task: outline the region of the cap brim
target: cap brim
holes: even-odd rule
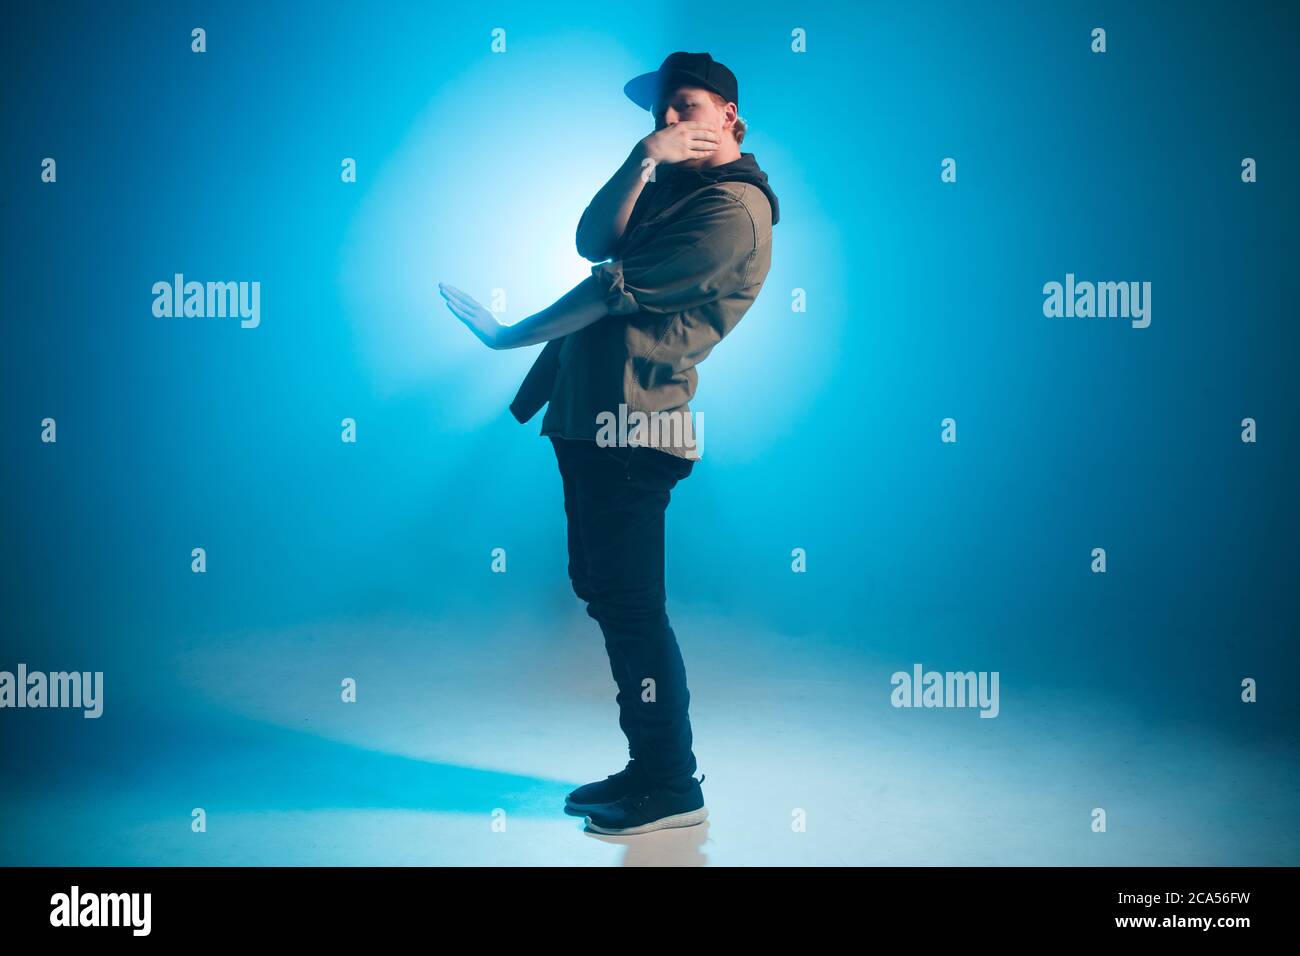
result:
[[[628,98],[642,108],[653,112],[654,100],[659,90],[659,73],[655,71],[636,76],[625,84],[624,91]]]
[[[692,74],[676,72],[668,73],[662,80],[659,72],[655,71],[636,76],[625,84],[624,93],[637,105],[653,113],[655,101],[663,85],[692,86],[713,90],[713,87],[706,83],[699,77]]]

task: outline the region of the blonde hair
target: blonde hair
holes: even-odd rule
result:
[[[738,114],[732,129],[735,138],[738,145],[742,143],[747,129],[747,125],[743,119]],[[727,100],[719,94],[708,90],[708,92],[715,104],[721,107],[725,107]]]

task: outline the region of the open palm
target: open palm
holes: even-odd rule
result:
[[[439,282],[439,290],[451,311],[482,341],[491,348],[496,348],[502,326],[492,312],[466,293],[452,286]]]

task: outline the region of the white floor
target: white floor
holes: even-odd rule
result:
[[[108,684],[104,717],[92,722],[71,713],[9,712],[23,722],[21,756],[5,763],[9,781],[0,791],[6,833],[0,863],[48,865],[825,865],[1230,865],[1299,863],[1296,754],[1255,749],[1214,730],[1149,724],[1115,700],[1002,687],[1002,714],[981,720],[973,710],[894,709],[888,701],[890,667],[858,652],[824,648],[683,611],[673,615],[688,666],[697,757],[711,819],[698,827],[622,839],[595,834],[560,809],[568,789],[621,768],[626,759],[608,669],[596,625],[575,609],[570,618],[544,628],[522,619],[491,633],[418,620],[347,622],[190,641]],[[345,676],[358,680],[358,702],[342,704],[338,687]],[[1107,833],[1091,832],[1094,807],[1107,811]],[[206,811],[206,833],[191,832],[191,810]]]

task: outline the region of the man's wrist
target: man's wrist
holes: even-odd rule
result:
[[[641,182],[645,183],[650,179],[652,174],[646,171],[658,165],[662,161],[654,155],[643,139],[634,148],[628,159],[628,167],[634,167]]]
[[[491,347],[498,350],[513,348],[519,334],[519,322],[512,325],[499,325],[492,335]]]

